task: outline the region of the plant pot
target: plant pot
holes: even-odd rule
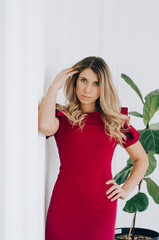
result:
[[[159,233],[155,231],[149,229],[139,228],[135,228],[134,233],[136,235],[138,235],[147,237],[149,238],[134,238],[134,240],[137,239],[148,239],[159,240]],[[129,239],[127,238],[121,238],[122,235],[128,235],[130,230],[130,228],[115,228],[115,240],[124,239]],[[132,231],[131,232],[132,234]]]

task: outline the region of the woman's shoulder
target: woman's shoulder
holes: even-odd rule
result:
[[[62,117],[66,115],[62,112],[66,112],[66,106],[62,105],[63,104],[56,103],[55,106],[56,112],[56,116],[58,117]]]
[[[121,107],[120,109],[120,113],[127,115],[128,115],[128,107]]]

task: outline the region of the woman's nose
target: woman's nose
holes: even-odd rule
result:
[[[84,92],[91,92],[91,86],[87,85],[84,90],[86,91]]]

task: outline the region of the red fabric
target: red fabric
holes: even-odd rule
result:
[[[114,139],[111,140],[104,132],[104,125],[100,117],[99,112],[88,113],[85,125],[81,133],[80,127],[76,126],[72,127],[67,118],[62,112],[55,112],[60,121],[60,125],[58,130],[54,135],[58,149],[61,164],[56,182],[52,194],[47,214],[46,229],[46,240],[114,240],[116,215],[117,209],[117,200],[111,202],[106,196],[107,189],[111,187],[113,184],[106,185],[105,182],[113,178],[111,170],[111,163],[114,151],[117,143]],[[137,134],[132,141],[137,140]],[[50,138],[47,135],[46,138]]]
[[[132,125],[127,126],[129,125],[126,123],[124,124],[124,128],[129,128],[129,131],[124,133],[127,137],[127,139],[125,143],[123,144],[124,146],[124,148],[126,148],[132,145],[138,141],[140,134]],[[121,113],[127,115],[128,115],[128,108],[126,107],[122,107],[121,109]]]

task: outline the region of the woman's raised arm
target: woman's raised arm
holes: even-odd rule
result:
[[[55,110],[57,93],[59,89],[63,86],[66,80],[74,74],[78,72],[78,70],[74,70],[73,68],[66,68],[68,69],[63,69],[62,71],[58,73],[55,79],[49,89],[45,97],[42,101],[39,107],[38,112],[38,130],[42,133],[48,136],[51,135],[55,134],[59,127],[59,120],[60,119],[56,118],[56,114]]]

